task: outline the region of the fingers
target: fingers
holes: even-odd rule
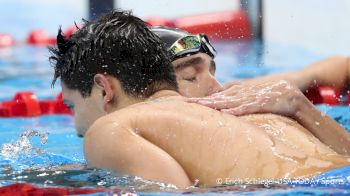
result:
[[[217,110],[233,108],[237,107],[241,105],[250,104],[254,104],[259,105],[259,103],[260,101],[255,99],[255,97],[247,96],[242,96],[244,97],[239,96],[233,97],[235,96],[227,97],[223,96],[221,97],[215,97],[195,98],[191,98],[187,99],[187,102],[200,104],[205,106],[210,107]]]
[[[211,99],[206,99],[202,100],[198,100],[196,103],[219,110],[223,109],[232,108],[238,106],[238,105],[243,102],[241,100],[229,99],[223,99],[219,100]]]
[[[266,93],[262,95],[258,94],[255,93],[257,92],[246,92],[244,93],[240,92],[239,94],[228,96],[218,93],[214,95],[206,97],[200,98],[189,98],[188,97],[187,102],[193,103],[197,103],[211,108],[220,110],[221,109],[227,109],[237,107],[241,105],[251,104],[260,105],[265,102],[266,102],[266,97],[269,97]]]
[[[235,85],[221,92],[213,94],[211,96],[200,98],[188,98],[187,101],[191,103],[196,103],[232,114],[237,115],[249,114],[259,112],[275,112],[279,113],[283,112],[283,108],[278,107],[276,110],[276,102],[280,103],[282,102],[288,104],[290,97],[292,89],[286,88],[287,83],[283,81],[277,82],[271,82],[254,85]]]

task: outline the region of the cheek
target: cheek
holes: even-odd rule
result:
[[[198,77],[197,81],[193,87],[195,88],[194,92],[196,93],[192,95],[195,97],[202,97],[207,96],[208,86],[208,84],[203,80],[199,77]]]
[[[202,97],[204,94],[204,92],[201,86],[196,82],[191,82],[185,81],[183,80],[178,82],[179,89],[179,93],[183,96],[188,97]]]
[[[83,135],[88,129],[98,118],[102,116],[102,114],[100,110],[98,110],[93,106],[96,106],[92,103],[88,103],[86,104],[85,104],[77,106],[76,107],[74,114],[75,118],[75,126],[77,130],[78,134]]]
[[[98,107],[99,105],[93,102],[92,103],[88,103],[84,105],[83,110],[82,110],[79,112],[82,119],[83,118],[85,122],[89,124],[89,126],[96,120],[100,117],[102,116],[102,114],[103,108]]]

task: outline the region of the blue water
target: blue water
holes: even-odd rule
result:
[[[262,194],[275,195],[307,195],[348,194],[349,184],[341,185],[323,186],[319,185],[315,186],[292,187],[287,185],[279,185],[257,186],[253,185],[198,188],[187,190],[176,190],[170,185],[152,182],[132,176],[124,176],[110,171],[89,169],[84,169],[83,143],[82,139],[76,136],[74,128],[74,119],[68,115],[50,115],[31,118],[0,118],[0,185],[6,185],[18,182],[26,182],[42,186],[44,185],[78,187],[116,187],[126,190],[136,191],[146,195],[165,195],[164,191],[176,195],[182,193],[213,195],[220,193],[242,195],[258,195]],[[218,42],[214,44],[218,50],[219,54],[216,59],[217,67],[217,77],[222,83],[235,79],[247,78],[284,71],[299,69],[312,62],[323,58],[303,49],[275,44],[270,45],[271,51],[266,51],[260,42]],[[0,100],[10,100],[17,91],[26,90],[32,91],[41,99],[50,99],[55,98],[60,89],[59,83],[56,88],[51,89],[52,69],[47,59],[49,55],[46,47],[32,47],[23,45],[12,48],[0,48]],[[350,111],[348,106],[340,106],[332,107],[319,104],[318,108],[343,125],[346,129],[350,131]],[[76,164],[62,169],[56,167],[63,164]]]

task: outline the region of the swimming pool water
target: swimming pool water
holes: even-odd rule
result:
[[[74,119],[68,115],[50,115],[31,118],[0,118],[0,185],[6,185],[18,182],[32,183],[41,186],[45,185],[79,187],[117,187],[126,190],[134,190],[146,195],[165,195],[164,190],[174,195],[182,193],[213,195],[218,193],[252,195],[268,194],[275,195],[314,194],[318,195],[327,194],[348,194],[347,186],[317,187],[299,187],[295,188],[285,185],[255,186],[236,186],[197,188],[186,190],[176,190],[170,185],[152,182],[140,178],[129,176],[125,176],[106,170],[98,170],[82,168],[85,161],[83,156],[82,139],[76,136],[74,128]],[[270,43],[263,45],[257,41],[250,42],[218,42],[214,43],[219,53],[216,59],[217,69],[217,76],[221,82],[264,75],[270,73],[299,69],[323,57],[302,49]],[[16,92],[25,90],[34,92],[41,99],[48,99],[55,98],[60,89],[58,83],[56,88],[51,89],[52,69],[48,61],[47,47],[34,47],[22,45],[14,48],[0,48],[0,101],[12,99]],[[348,106],[339,106],[333,107],[321,105],[317,107],[343,125],[346,129],[350,131],[350,112]],[[62,164],[75,164],[75,167],[54,168]]]

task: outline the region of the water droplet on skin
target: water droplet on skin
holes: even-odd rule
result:
[[[137,128],[136,127],[135,132],[136,134],[140,134],[140,130]]]
[[[195,179],[193,185],[194,187],[198,186],[200,181],[198,180],[200,179]]]
[[[222,125],[224,124],[220,121],[218,122],[220,127],[224,126]]]

